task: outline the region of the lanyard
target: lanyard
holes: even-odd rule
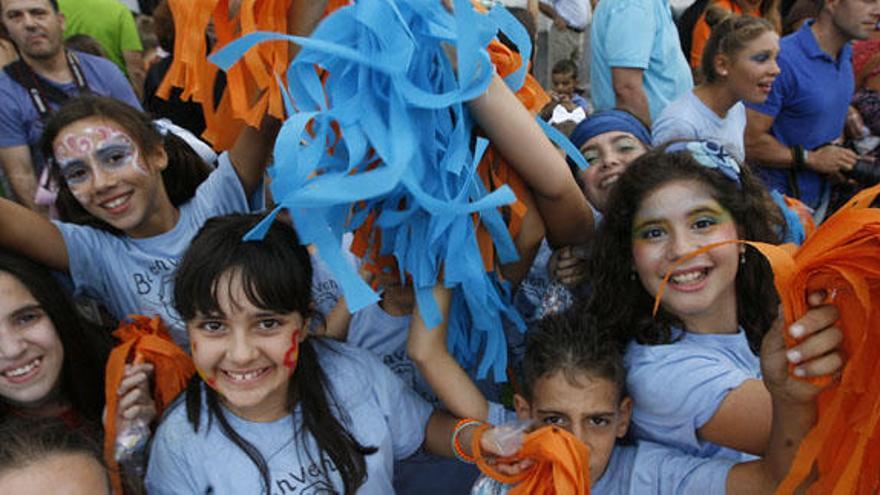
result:
[[[47,85],[41,84],[39,77],[21,58],[15,65],[14,71],[17,72],[15,80],[26,88],[33,104],[40,117],[44,121],[48,118],[51,112],[48,102],[60,104],[67,100],[70,96],[53,85]],[[78,60],[75,54],[69,51],[65,50],[68,66],[74,80],[78,94],[88,92],[89,88]]]

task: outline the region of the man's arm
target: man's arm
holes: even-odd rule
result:
[[[34,199],[37,188],[37,180],[34,172],[30,148],[26,145],[17,145],[19,146],[0,147],[0,159],[5,173],[12,187],[12,192],[19,203],[34,211],[38,211],[34,202]]]
[[[791,149],[781,143],[769,132],[774,122],[773,117],[752,109],[747,109],[747,124],[745,134],[745,140],[746,154],[748,159],[767,167],[784,168],[791,168],[795,166]],[[829,174],[849,170],[854,166],[858,158],[856,153],[849,149],[833,145],[828,145],[813,151],[808,150],[804,166],[817,172]]]
[[[651,123],[651,118],[647,95],[644,89],[643,82],[644,70],[639,68],[612,67],[612,84],[616,100],[615,107],[626,110],[633,114],[649,127]]]

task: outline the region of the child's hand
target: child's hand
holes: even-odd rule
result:
[[[123,379],[117,391],[120,398],[117,410],[117,416],[118,420],[131,422],[139,419],[148,425],[156,418],[156,410],[155,403],[152,398],[150,384],[154,368],[151,363],[140,363],[142,364],[126,365]]]
[[[513,476],[517,475],[531,468],[534,464],[533,459],[518,459],[514,457],[522,445],[520,440],[519,448],[513,450],[501,444],[507,444],[508,442],[499,441],[499,437],[508,434],[501,431],[499,427],[492,427],[483,434],[480,440],[480,446],[482,453],[488,464],[501,473],[506,475]]]
[[[814,293],[809,296],[808,301],[812,308],[789,328],[785,330],[781,315],[763,340],[761,356],[762,371],[765,383],[775,400],[803,403],[812,401],[823,388],[799,378],[839,375],[843,365],[843,359],[840,347],[843,337],[842,332],[834,325],[839,316],[838,310],[833,305],[823,304],[824,294]],[[792,337],[798,339],[798,345],[786,350],[782,331],[788,331]],[[798,365],[794,369],[794,376],[790,375],[788,369],[788,363]]]
[[[566,246],[553,252],[548,263],[548,271],[551,278],[559,281],[569,287],[574,287],[580,284],[586,277],[588,266],[588,257],[586,254],[586,249],[582,247],[572,247]]]

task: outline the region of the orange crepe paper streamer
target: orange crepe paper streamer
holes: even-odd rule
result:
[[[492,425],[484,424],[475,430],[471,445],[478,467],[482,473],[502,483],[515,485],[509,491],[509,495],[590,495],[589,464],[589,452],[586,445],[564,429],[553,426],[546,426],[525,435],[523,446],[510,460],[530,459],[536,463],[521,473],[512,476],[499,472],[486,462],[480,448],[481,437]]]
[[[818,476],[806,493],[818,495],[871,495],[880,491],[880,209],[869,207],[880,193],[880,184],[859,193],[813,232],[799,248],[791,244],[779,246],[756,242],[732,241],[705,246],[679,260],[676,265],[723,244],[744,243],[757,249],[769,260],[774,272],[774,282],[781,299],[786,327],[790,326],[808,311],[807,295],[819,291],[825,292],[827,302],[838,307],[840,317],[836,325],[843,332],[842,352],[848,359],[839,382],[832,384],[830,376],[805,379],[819,386],[829,384],[817,397],[818,421],[803,440],[788,475],[776,490],[778,494],[791,494],[817,469]],[[655,312],[674,266],[664,279],[655,301]],[[785,332],[786,346],[790,348],[799,342]]]
[[[209,24],[212,20],[217,40],[215,50],[246,34],[259,31],[289,32],[288,15],[293,0],[241,0],[240,7],[234,16],[230,16],[229,0],[168,0],[175,26],[174,58],[168,72],[157,91],[159,97],[167,99],[173,86],[183,89],[181,100],[191,99],[202,105],[207,128],[202,136],[217,149],[224,150],[231,148],[243,125],[258,127],[266,113],[283,121],[284,107],[278,79],[284,83],[289,62],[289,43],[282,41],[263,42],[248,51],[227,73],[227,85],[218,105],[214,106],[214,88],[220,69],[208,61],[208,49],[205,34]],[[350,3],[345,0],[329,0],[324,16]]]
[[[206,123],[204,137],[217,149],[230,149],[243,124],[258,127],[266,112],[275,117],[283,120],[283,103],[276,75],[284,81],[288,63],[286,42],[261,43],[250,50],[227,72],[227,87],[218,105],[214,106],[214,86],[219,69],[207,60],[207,47],[204,34],[210,21],[214,22],[218,50],[240,36],[257,31],[289,32],[287,13],[293,0],[243,0],[236,16],[230,18],[228,0],[169,0],[176,29],[174,60],[157,92],[160,97],[167,98],[172,87],[183,88],[182,100],[191,99],[203,105]],[[509,232],[514,239],[518,236],[527,208],[522,199],[529,192],[524,182],[491,145],[478,165],[478,172],[489,193],[507,183],[519,200],[505,207]],[[486,48],[499,76],[505,77],[519,69],[523,63],[521,56],[498,41],[494,41]],[[516,93],[517,98],[533,115],[551,100],[535,79],[527,74],[524,84]],[[479,223],[479,215],[473,215],[477,228],[477,240],[487,272],[493,270],[496,263],[496,255],[489,232]],[[369,251],[371,257],[366,259],[366,269],[375,272],[397,272],[396,263],[392,256],[380,256],[375,248]],[[372,227],[358,229],[355,233],[355,245],[377,245],[382,237]],[[324,16],[353,2],[346,0],[329,0]],[[474,2],[479,11],[486,10]]]
[[[174,343],[162,321],[157,315],[152,318],[140,315],[129,315],[129,321],[123,321],[112,335],[122,342],[112,350],[107,362],[105,376],[105,398],[106,402],[105,417],[104,455],[111,474],[111,481],[114,493],[123,493],[119,470],[115,460],[115,443],[117,431],[116,421],[119,397],[117,391],[124,377],[125,365],[130,362],[139,363],[145,362],[154,365],[153,385],[153,397],[158,417],[177,395],[185,388],[188,381],[195,371],[191,358]]]

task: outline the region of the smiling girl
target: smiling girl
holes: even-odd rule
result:
[[[96,438],[100,437],[104,399],[104,364],[110,351],[109,337],[96,329],[83,323],[72,304],[49,270],[23,257],[0,252],[0,423],[11,417],[59,417],[70,429],[83,429]],[[155,407],[149,392],[152,364],[139,364],[126,367],[124,378],[118,390],[120,418],[150,423],[155,418]]]
[[[761,460],[742,462],[729,458],[705,458],[647,440],[629,441],[625,439],[630,426],[634,408],[639,407],[628,392],[628,382],[622,353],[613,336],[588,313],[570,312],[548,317],[541,321],[530,335],[523,367],[524,377],[521,390],[514,396],[515,414],[484,398],[444,348],[444,326],[428,330],[419,317],[415,318],[409,337],[409,350],[433,388],[453,413],[500,425],[516,419],[531,422],[534,427],[549,426],[567,430],[589,448],[590,493],[597,495],[620,495],[700,493],[711,494],[770,494],[786,474],[799,445],[816,418],[815,396],[821,389],[789,376],[780,321],[761,343],[761,365],[765,372],[763,379],[775,412],[768,434],[768,447]],[[795,349],[802,354],[810,376],[838,372],[842,365],[839,349],[841,332],[832,325],[838,314],[833,306],[812,309],[802,321],[804,342]],[[497,483],[480,483],[481,495],[508,493],[510,486]],[[448,307],[448,290],[434,289],[442,309]],[[655,395],[662,396],[664,392],[655,390]]]
[[[130,314],[158,314],[164,319],[178,344],[186,343],[185,328],[171,305],[172,280],[176,266],[194,234],[208,218],[225,213],[249,211],[262,207],[262,179],[274,126],[267,124],[262,133],[249,128],[244,130],[232,150],[220,156],[217,169],[212,172],[180,137],[160,132],[144,114],[116,100],[99,97],[84,97],[65,104],[49,121],[43,137],[44,155],[50,157],[51,171],[60,185],[58,204],[61,217],[71,222],[51,222],[8,201],[0,199],[0,244],[71,276],[77,293],[101,301],[118,320]]]
[[[708,244],[739,239],[777,243],[780,220],[760,182],[715,145],[691,142],[672,153],[654,152],[637,159],[618,181],[596,247],[593,269],[595,291],[589,307],[601,324],[611,328],[629,344],[626,359],[629,390],[634,399],[633,432],[638,437],[674,446],[692,455],[741,458],[741,452],[759,455],[767,448],[772,412],[770,396],[762,381],[757,354],[762,337],[776,317],[778,300],[769,267],[761,256],[735,244],[719,247],[676,266],[682,256]],[[674,268],[657,317],[652,317],[653,301],[667,272]],[[790,352],[790,362],[797,364],[801,356]],[[800,327],[796,324],[790,331],[797,336]],[[808,371],[797,367],[795,374]]]
[[[307,249],[299,244],[291,226],[276,220],[261,241],[240,240],[261,220],[258,216],[234,215],[208,220],[181,262],[175,282],[175,300],[189,332],[193,359],[198,372],[180,399],[169,408],[155,436],[146,481],[150,494],[204,493],[335,493],[392,494],[393,461],[408,457],[421,445],[434,454],[451,456],[450,440],[455,418],[435,411],[370,352],[339,342],[308,336],[306,329],[312,313],[310,285],[312,269]]]
[[[711,10],[707,16],[713,27],[711,36],[706,44],[702,62],[702,70],[705,82],[672,102],[663,110],[652,126],[653,144],[658,146],[675,139],[710,139],[720,142],[741,162],[745,160],[744,136],[746,121],[746,113],[743,101],[751,103],[763,103],[769,95],[773,82],[780,72],[776,61],[779,51],[779,37],[770,21],[757,17],[732,15],[716,10]]]

